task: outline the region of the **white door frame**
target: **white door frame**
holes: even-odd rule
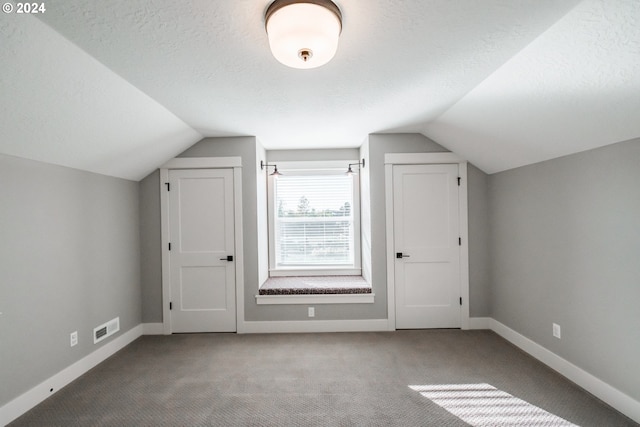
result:
[[[234,230],[235,252],[236,324],[236,331],[240,334],[244,319],[244,291],[243,286],[244,282],[242,220],[242,174],[241,157],[200,157],[198,158],[173,158],[160,167],[161,236],[162,248],[162,281],[163,333],[169,336],[172,332],[169,304],[171,297],[170,270],[168,245],[169,241],[169,218],[168,213],[169,205],[168,194],[166,185],[169,181],[169,169],[215,169],[220,168],[233,169],[234,205],[234,217],[235,225]]]
[[[460,284],[462,301],[461,314],[461,330],[469,329],[469,268],[468,245],[468,213],[467,190],[467,162],[453,153],[387,153],[385,157],[386,232],[387,258],[387,276],[388,330],[396,330],[395,283],[394,230],[393,165],[451,164],[457,164],[459,176],[461,180],[459,191],[459,212],[461,244],[460,249]]]

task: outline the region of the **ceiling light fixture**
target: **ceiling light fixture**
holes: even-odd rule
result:
[[[330,61],[336,53],[340,34],[342,29],[342,13],[336,4],[329,0],[275,0],[268,8],[265,15],[265,24],[271,50],[275,58],[283,64],[293,68],[306,69],[319,67]]]

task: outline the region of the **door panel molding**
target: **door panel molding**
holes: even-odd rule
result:
[[[242,214],[242,178],[241,157],[230,157],[177,158],[170,160],[160,168],[160,179],[161,231],[162,277],[163,333],[168,336],[173,332],[170,320],[171,282],[170,277],[170,261],[168,248],[169,242],[169,197],[166,184],[169,180],[169,170],[176,169],[233,169],[234,228],[235,256],[234,262],[235,266],[236,314],[236,329],[238,333],[242,333],[242,326],[244,322],[244,276]]]
[[[460,288],[462,300],[461,313],[461,330],[469,329],[469,273],[468,236],[467,161],[452,153],[387,153],[385,157],[385,205],[386,209],[387,275],[388,330],[396,330],[396,304],[395,281],[395,261],[394,244],[395,240],[394,225],[394,218],[393,165],[457,164],[460,183],[458,196],[459,216],[459,231],[461,239],[460,252]]]

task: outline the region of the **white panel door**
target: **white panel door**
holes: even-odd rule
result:
[[[169,170],[169,221],[171,301],[171,332],[236,332],[236,322],[234,236],[234,202],[232,169]]]
[[[461,304],[459,227],[458,164],[437,164],[433,165],[398,165],[393,167],[394,231],[396,329],[435,328],[461,328]]]

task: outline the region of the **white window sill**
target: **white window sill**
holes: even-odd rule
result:
[[[286,295],[256,295],[256,301],[258,305],[262,305],[305,304],[349,304],[370,303],[374,303],[375,294],[371,293],[367,294],[308,294]]]

